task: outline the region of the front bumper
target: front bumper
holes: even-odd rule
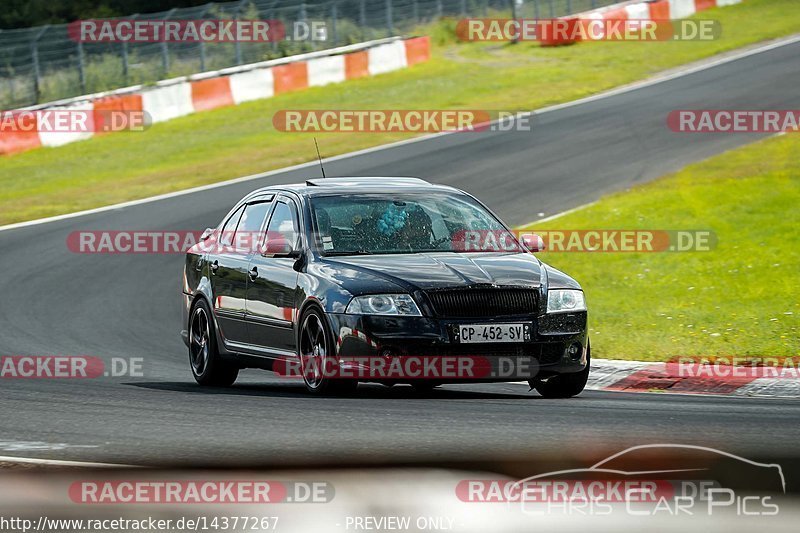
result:
[[[363,381],[406,382],[425,379],[443,383],[468,382],[501,382],[537,379],[564,373],[580,372],[586,368],[588,352],[587,312],[535,316],[485,319],[452,319],[420,317],[390,317],[338,314],[329,314],[336,347],[337,363],[346,373]],[[477,324],[521,323],[530,325],[530,341],[517,343],[460,343],[455,334],[458,325]]]

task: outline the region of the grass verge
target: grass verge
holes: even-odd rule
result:
[[[590,331],[594,357],[646,360],[662,360],[677,355],[800,356],[800,254],[796,238],[800,200],[800,134],[788,134],[720,155],[643,186],[603,198],[595,204],[547,222],[535,224],[525,229],[709,229],[717,235],[717,247],[706,252],[622,253],[546,253],[536,254],[544,261],[575,276],[583,285],[590,309]]]
[[[307,161],[315,158],[310,134],[277,133],[271,122],[274,113],[282,109],[336,108],[341,109],[456,109],[527,110],[571,100],[640,79],[669,68],[760,41],[800,32],[800,10],[796,10],[796,0],[749,0],[745,3],[701,13],[698,17],[719,19],[724,32],[719,40],[707,42],[597,42],[557,48],[542,48],[535,44],[501,45],[494,43],[453,43],[453,20],[429,29],[437,42],[432,60],[404,71],[291,94],[194,115],[159,124],[142,133],[118,133],[60,147],[37,150],[0,159],[0,225],[100,206],[215,182]],[[320,139],[325,155],[337,154],[410,137],[406,134],[336,134],[326,134]]]

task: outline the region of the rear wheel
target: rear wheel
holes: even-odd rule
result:
[[[238,375],[239,368],[222,360],[218,350],[211,312],[205,301],[201,299],[195,305],[190,316],[189,327],[189,353],[190,365],[194,378],[200,385],[211,386],[229,386],[234,383]]]
[[[336,375],[335,358],[333,339],[324,316],[317,308],[312,307],[303,314],[300,331],[298,348],[303,378],[307,390],[313,394],[321,395],[328,394],[344,394],[353,392],[357,386],[357,380],[344,379]]]
[[[563,374],[551,377],[545,381],[541,380],[534,380],[528,383],[541,395],[546,398],[567,398],[575,396],[581,393],[584,389],[588,380],[590,369],[590,347],[587,345],[587,363],[585,369],[579,372]]]

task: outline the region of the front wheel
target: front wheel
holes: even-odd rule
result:
[[[223,361],[219,353],[217,346],[211,311],[205,301],[201,299],[194,307],[190,316],[189,327],[189,351],[190,365],[194,378],[198,384],[206,386],[229,386],[234,383],[238,375],[239,369]]]
[[[539,380],[533,380],[529,382],[530,386],[535,389],[541,395],[546,398],[567,398],[575,396],[581,393],[584,389],[588,380],[590,369],[590,347],[587,345],[587,363],[585,369],[579,372],[563,374],[551,377],[545,381]]]
[[[329,330],[323,313],[314,307],[312,307],[303,314],[301,323],[298,348],[302,375],[306,387],[309,392],[316,395],[353,393],[357,386],[357,380],[344,379],[337,375],[332,335]]]

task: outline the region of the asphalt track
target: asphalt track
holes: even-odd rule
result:
[[[496,456],[661,442],[694,443],[737,453],[798,452],[800,401],[587,392],[569,401],[545,401],[519,384],[451,386],[420,397],[405,387],[366,386],[358,398],[311,398],[297,385],[254,370],[243,373],[242,383],[229,390],[198,388],[192,381],[179,331],[180,255],[78,255],[67,250],[66,236],[74,230],[193,230],[215,225],[232,203],[252,189],[269,184],[298,181],[316,175],[315,169],[303,169],[125,208],[0,232],[0,355],[84,354],[102,357],[143,357],[145,377],[84,380],[4,380],[0,385],[0,455],[140,464],[253,464],[345,459],[379,461]],[[666,128],[666,115],[673,109],[797,109],[800,102],[800,44],[794,43],[657,84],[537,115],[531,132],[492,132],[453,134],[333,161],[326,166],[329,175],[414,175],[463,188],[483,199],[511,224],[523,223],[595,200],[603,194],[653,179],[690,163],[755,140],[759,135],[696,135],[673,133]]]

